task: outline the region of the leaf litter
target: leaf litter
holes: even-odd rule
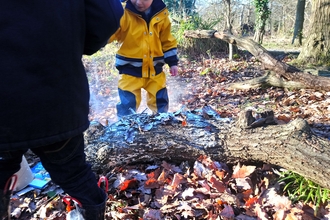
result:
[[[321,219],[314,217],[313,212],[307,212],[313,208],[300,203],[294,204],[285,196],[281,195],[281,185],[276,182],[277,174],[279,168],[268,165],[258,166],[237,164],[231,168],[225,164],[211,159],[206,156],[199,156],[192,167],[183,162],[177,165],[163,161],[159,164],[150,164],[128,165],[121,167],[117,167],[104,175],[109,181],[108,198],[106,210],[106,219],[145,219],[152,220],[175,219],[239,219],[243,220],[256,219]],[[18,199],[14,201],[20,210],[20,214],[25,211],[25,217],[29,212],[33,217],[27,218],[19,218],[16,207],[12,213],[13,219],[65,219],[68,211],[62,201],[65,194],[56,186],[51,184],[45,189],[40,191],[38,196],[35,190],[26,195],[24,200]],[[328,210],[324,209],[324,215],[322,219],[327,219]],[[54,192],[52,197],[48,199],[49,192]]]
[[[190,168],[184,161],[180,164],[174,164],[164,161],[160,164],[141,164],[132,166],[116,167],[105,175],[109,182],[108,198],[106,210],[106,219],[144,219],[148,220],[179,219],[207,219],[211,220],[228,219],[250,220],[255,219],[291,220],[302,219],[330,219],[330,205],[326,204],[319,209],[318,216],[314,216],[315,204],[292,203],[282,192],[283,186],[277,182],[279,168],[266,164],[261,166],[247,165],[228,165],[205,156],[200,156]],[[222,53],[215,58],[194,61],[185,60],[180,63],[180,77],[168,79],[169,94],[171,101],[170,111],[175,111],[184,106],[191,109],[199,109],[207,105],[212,106],[224,118],[228,117],[235,118],[241,110],[248,107],[260,111],[271,108],[274,112],[277,123],[287,123],[298,117],[303,118],[307,121],[316,135],[330,139],[330,92],[323,92],[306,89],[290,90],[283,88],[259,88],[243,90],[232,90],[227,87],[230,83],[252,79],[265,74],[257,60],[250,56],[229,62]],[[66,219],[68,212],[62,200],[65,195],[59,187],[50,182],[47,187],[41,190],[35,189],[21,196],[14,195],[11,200],[12,219],[42,219],[57,220]],[[117,88],[115,76],[109,84],[108,76],[114,73],[104,73],[105,70],[98,69],[97,78],[91,78],[91,100],[96,102],[91,104],[90,120],[97,120],[105,125],[116,121],[115,105],[118,100],[116,92]],[[29,159],[30,163],[35,163],[37,159],[30,155]],[[91,66],[87,62],[86,67],[87,73]],[[141,113],[146,105],[142,103]],[[183,118],[183,127],[185,122]]]

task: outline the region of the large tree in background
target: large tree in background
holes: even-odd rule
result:
[[[298,0],[297,3],[296,14],[294,30],[292,42],[292,44],[294,44],[295,38],[298,37],[298,41],[300,46],[302,45],[303,30],[304,16],[305,10],[305,6],[306,0]]]
[[[312,20],[309,31],[309,35],[306,41],[303,46],[302,50],[298,58],[300,60],[304,62],[305,61],[310,63],[321,64],[330,66],[330,6],[330,0],[312,0],[312,10],[311,17],[312,15]]]

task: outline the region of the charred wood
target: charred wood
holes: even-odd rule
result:
[[[266,112],[255,117],[251,111],[243,111],[237,120],[226,118],[221,118],[210,107],[206,107],[199,111],[182,110],[175,113],[165,113],[153,115],[137,114],[128,116],[111,125],[105,127],[95,121],[85,133],[87,159],[92,165],[95,170],[126,164],[144,163],[165,160],[179,163],[183,161],[193,162],[201,155],[206,155],[217,161],[230,164],[243,163],[252,163],[261,162],[276,165],[295,172],[325,187],[330,189],[330,169],[330,141],[315,135],[305,120],[297,119],[288,124],[277,126],[271,111]]]

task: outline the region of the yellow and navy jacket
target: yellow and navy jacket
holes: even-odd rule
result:
[[[171,66],[177,65],[178,61],[177,50],[177,42],[171,33],[171,26],[168,9],[162,0],[154,0],[148,13],[142,13],[136,10],[130,0],[128,0],[125,6],[124,14],[120,22],[120,27],[115,34],[111,36],[109,43],[116,40],[121,45],[116,55],[116,67],[119,71],[120,74],[128,74],[136,77],[151,78],[162,72],[165,63]]]

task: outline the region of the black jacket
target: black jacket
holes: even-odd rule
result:
[[[123,11],[122,6],[119,0],[58,0],[54,1],[36,0],[25,1],[19,0],[1,1],[0,14],[0,150],[9,150],[38,147],[63,140],[77,135],[84,131],[89,125],[88,117],[89,107],[89,86],[81,58],[83,54],[92,54],[104,46],[111,35],[117,30]]]

